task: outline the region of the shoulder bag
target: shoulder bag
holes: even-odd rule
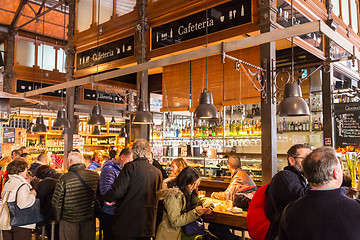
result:
[[[8,192],[7,191],[4,195],[4,196],[1,203],[0,204],[0,230],[10,230],[11,228],[10,221],[10,217],[9,210],[7,204],[7,203],[9,196],[10,193]]]
[[[82,184],[84,185],[87,190],[89,195],[92,200],[93,198],[94,204],[94,209],[95,217],[101,220],[103,215],[103,210],[101,205],[98,200],[98,199],[95,198],[95,193],[92,188],[91,188],[89,184],[87,184],[79,174],[79,173],[75,171],[71,172],[74,173]]]
[[[10,225],[13,227],[23,226],[26,225],[41,222],[44,220],[43,216],[40,211],[40,199],[36,199],[33,205],[27,208],[20,209],[17,204],[17,198],[18,192],[21,187],[26,184],[24,183],[17,189],[14,202],[7,202],[8,210],[9,208],[10,220]]]
[[[203,219],[200,216],[198,219],[184,226],[183,229],[186,235],[188,236],[201,235],[205,234],[205,227]]]

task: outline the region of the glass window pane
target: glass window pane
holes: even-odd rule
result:
[[[38,47],[38,66],[42,69],[51,71],[55,69],[55,49],[51,46],[50,46],[42,44]],[[41,58],[44,57],[44,60]],[[43,53],[44,51],[44,55]]]
[[[100,15],[99,23],[101,24],[110,20],[111,16],[112,16],[113,0],[101,0]],[[95,0],[96,2],[96,12],[95,17],[96,15],[95,21],[98,22],[98,15],[97,17],[98,12],[98,8],[97,8],[99,0]]]
[[[339,0],[334,0],[333,2],[332,0],[333,8],[333,13],[337,16],[341,15],[340,14],[340,9]]]
[[[121,16],[132,11],[136,5],[136,0],[117,0],[116,5],[116,12],[117,16]]]
[[[62,73],[66,73],[65,67],[66,65],[66,55],[62,48],[61,47],[58,51],[57,60],[57,69]]]
[[[17,40],[16,60],[19,64],[24,66],[33,67],[35,64],[35,45],[31,42],[23,40]]]
[[[357,9],[355,0],[350,0],[351,2],[351,13],[352,25],[352,29],[356,32],[354,33],[358,33],[358,22]]]
[[[348,25],[349,25],[350,21],[349,20],[349,8],[348,1],[350,0],[342,0],[342,18],[345,24]]]
[[[79,0],[78,5],[77,24],[77,29],[79,32],[89,29],[92,22],[92,1],[94,0]]]

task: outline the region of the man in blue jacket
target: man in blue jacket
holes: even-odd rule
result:
[[[99,185],[100,194],[103,195],[109,190],[111,189],[113,184],[115,180],[119,174],[123,166],[126,163],[133,160],[133,157],[131,148],[124,148],[120,153],[118,157],[113,160],[109,160],[104,164],[103,169],[100,176]],[[105,201],[103,208],[104,212],[103,219],[103,226],[104,240],[113,240],[114,238],[112,234],[112,220],[115,206],[106,205]]]
[[[303,174],[303,170],[302,163],[306,156],[311,153],[311,149],[307,145],[301,144],[296,144],[289,149],[287,153],[288,166],[281,171],[274,175],[266,191],[267,208],[266,211],[267,216],[270,221],[270,226],[266,238],[268,240],[273,240],[277,238],[278,233],[281,214],[286,205],[293,201],[298,199],[304,196],[305,192],[310,188]]]

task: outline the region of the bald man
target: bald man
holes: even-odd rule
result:
[[[253,194],[251,192],[257,190],[256,186],[254,182],[245,171],[241,169],[241,162],[239,156],[231,156],[228,160],[229,170],[231,174],[231,181],[227,189],[223,192],[213,192],[211,197],[216,199],[225,200],[227,195],[229,196],[229,200],[233,200],[235,203],[241,192],[245,192],[245,187],[247,193],[250,189],[251,198]],[[219,239],[236,240],[241,238],[232,233],[231,232],[228,226],[224,225],[214,224],[210,223],[208,227],[209,231]],[[248,202],[245,204],[248,205]]]
[[[238,156],[231,156],[228,160],[229,170],[231,174],[231,181],[228,187],[225,191],[226,192],[213,192],[211,196],[213,198],[224,200],[226,199],[226,195],[228,194],[230,198],[230,200],[233,200],[237,191],[240,189],[251,186],[256,186],[254,182],[245,171],[241,169],[241,162]]]

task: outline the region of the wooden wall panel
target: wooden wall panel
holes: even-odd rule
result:
[[[214,56],[208,57],[208,88],[210,92],[211,92],[213,96],[214,104],[218,107],[222,106],[223,96],[223,66],[221,63],[221,55]],[[206,86],[206,58],[203,58],[191,61],[191,95],[192,93],[191,106],[192,110],[195,110],[199,103],[199,98],[201,93]]]
[[[245,104],[250,103],[260,103],[260,93],[252,85],[252,83],[243,70],[237,71],[235,68],[235,61],[230,59],[225,59],[224,74],[224,100],[223,105]],[[260,46],[259,46],[249,48],[226,53],[227,54],[253,64],[260,67]],[[256,71],[252,68],[250,68],[252,72]],[[247,69],[246,65],[244,69]]]
[[[184,110],[188,110],[190,105],[190,62],[185,62],[178,64],[170,65],[163,68],[163,79],[162,86],[163,92],[162,90],[163,96],[162,98],[163,102],[163,106],[162,111],[174,111],[178,110],[182,111]]]

